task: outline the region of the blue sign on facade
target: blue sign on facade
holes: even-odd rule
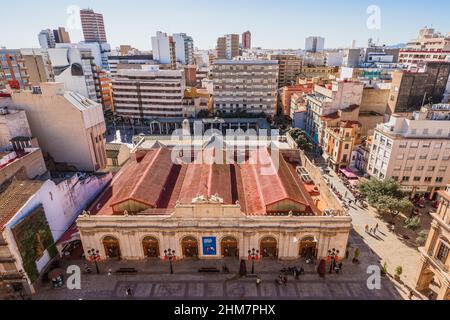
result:
[[[203,237],[202,239],[203,251],[203,255],[207,256],[216,255],[217,255],[216,237]]]

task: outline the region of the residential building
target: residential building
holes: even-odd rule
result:
[[[340,51],[330,51],[325,53],[325,65],[329,67],[340,67],[343,65],[344,59],[344,53]]]
[[[113,96],[112,85],[112,81],[110,76],[108,72],[102,70],[97,66],[97,71],[94,75],[94,79],[96,87],[97,96],[97,100],[100,100],[104,111],[114,112]]]
[[[294,85],[286,86],[281,89],[281,93],[280,96],[281,100],[282,114],[285,116],[291,117],[291,113],[292,97],[295,94],[304,95],[312,93],[314,85],[311,83],[309,84],[298,84]]]
[[[112,182],[111,187],[106,190],[91,207],[88,214],[78,217],[77,223],[84,249],[92,247],[99,248],[101,257],[114,258],[119,256],[124,260],[143,260],[150,257],[164,259],[164,248],[169,247],[175,251],[179,260],[193,257],[201,259],[221,259],[228,257],[247,259],[249,250],[256,247],[264,259],[294,260],[303,257],[326,258],[330,246],[345,252],[352,220],[340,210],[328,215],[318,209],[313,198],[295,171],[295,166],[281,154],[272,159],[270,150],[249,150],[249,157],[254,160],[243,163],[219,164],[212,158],[211,164],[175,163],[171,159],[174,150],[160,146],[147,150],[137,149],[130,160]],[[223,152],[208,145],[192,156],[196,157],[202,155],[210,158]],[[275,168],[275,160],[279,165],[279,169],[268,175],[261,174],[262,165]],[[135,179],[136,175],[141,175],[142,179]],[[252,233],[248,232],[251,224]],[[286,234],[287,229],[293,231]],[[110,225],[116,226],[111,230]]]
[[[424,247],[420,248],[421,257],[417,282],[416,289],[428,295],[431,288],[431,284],[433,283],[438,285],[435,295],[436,300],[450,300],[450,257],[449,259],[450,245],[448,240],[450,236],[450,186],[445,190],[438,191],[439,199],[439,206],[436,212],[430,213],[433,219],[431,225],[431,229]]]
[[[111,48],[108,43],[96,42],[81,42],[76,44],[65,44],[67,43],[56,44],[56,48],[72,48],[81,50],[83,52],[89,52],[91,58],[93,63],[97,66],[105,70],[109,70],[108,58],[111,52]]]
[[[9,105],[6,105],[0,108],[0,146],[4,146],[9,144],[11,140],[16,137],[27,137],[31,138],[32,136],[31,132],[25,112],[20,110],[16,110],[12,108],[13,106],[11,99]]]
[[[249,31],[247,31],[242,34],[242,48],[245,49],[251,49],[251,32]]]
[[[66,47],[68,48],[62,48],[48,49],[51,64],[53,69],[55,81],[64,83],[66,89],[77,93],[92,100],[99,102],[97,95],[94,78],[95,66],[94,60],[90,49],[86,48]]]
[[[240,55],[239,42],[240,42],[238,34],[228,34],[226,35],[218,38],[217,43],[217,59],[221,60],[225,59],[227,60],[231,60],[236,57]]]
[[[436,31],[432,28],[425,28],[420,30],[418,38],[414,39],[407,43],[406,48],[401,50],[399,58],[399,62],[411,65],[419,65],[429,61],[441,61],[446,60],[446,58],[450,53],[450,35],[444,35]]]
[[[38,36],[39,43],[41,48],[46,49],[51,48],[55,48],[55,45],[56,43],[53,31],[54,30],[46,29],[40,32]]]
[[[427,62],[424,70],[418,71],[412,71],[398,70],[393,73],[392,80],[391,92],[388,104],[390,113],[412,112],[417,111],[426,103],[440,103],[443,99],[450,73],[450,62]]]
[[[302,65],[300,72],[300,76],[302,77],[309,78],[317,78],[330,79],[330,77],[336,77],[339,73],[339,68],[337,67],[328,67],[324,66],[318,67]]]
[[[125,118],[132,120],[141,120],[162,117],[185,117],[182,103],[186,86],[185,81],[184,70],[160,70],[158,66],[151,65],[145,66],[143,65],[141,70],[119,70],[112,81],[113,85],[114,99],[116,114]]]
[[[34,293],[39,280],[45,272],[50,271],[50,263],[58,254],[58,246],[66,231],[86,206],[95,198],[111,179],[111,174],[98,175],[91,175],[76,173],[66,173],[65,178],[53,181],[29,180],[14,177],[3,184],[0,188],[0,275],[0,299],[5,299],[13,296],[24,299]]]
[[[340,121],[338,125],[330,126],[326,126],[323,145],[324,153],[324,157],[327,161],[329,166],[336,171],[343,168],[348,168],[352,159],[352,152],[361,142],[361,124],[356,121]]]
[[[431,28],[420,29],[418,38],[409,42],[406,47],[400,51],[399,62],[406,66],[411,70],[420,70],[425,66],[427,62],[435,62],[450,61],[450,34],[446,35],[446,36],[438,32]],[[450,99],[450,79],[449,79],[443,101],[447,103]]]
[[[71,43],[70,36],[69,34],[64,27],[59,27],[58,29],[54,29],[53,31],[55,42],[56,43]]]
[[[412,196],[419,194],[424,194],[432,200],[438,190],[443,190],[450,181],[450,126],[449,120],[433,120],[427,119],[432,109],[415,112],[411,118],[395,114],[392,115],[389,122],[378,125],[375,130],[367,171],[370,176],[383,180],[389,178],[399,181],[403,190],[411,192]]]
[[[184,33],[180,33],[178,34],[173,34],[173,40],[175,44],[176,61],[184,65],[195,65],[194,56],[194,43],[192,38]]]
[[[53,69],[48,51],[44,49],[21,49],[22,56],[24,60],[24,65],[27,69],[27,71],[29,78],[29,82],[30,86],[39,86],[43,82],[50,82],[54,81],[54,76]]]
[[[276,55],[270,55],[268,60],[274,60],[278,61],[279,67],[279,76],[278,74],[279,82],[279,89],[285,86],[294,85],[297,80],[297,76],[301,73],[302,61],[298,56],[292,55],[286,55],[278,54]]]
[[[130,158],[130,149],[126,144],[118,143],[107,143],[106,146],[107,165],[109,169],[113,169],[122,167]]]
[[[325,38],[320,37],[316,36],[310,36],[312,37],[307,37],[305,41],[305,51],[312,52],[323,52],[324,50]]]
[[[360,49],[352,48],[354,49],[345,49],[343,52],[344,55],[343,60],[343,66],[353,68],[358,67],[364,60],[364,50]]]
[[[85,42],[95,42],[106,43],[107,41],[106,33],[104,23],[103,15],[95,12],[91,9],[80,9],[80,15],[83,32]]]
[[[118,69],[134,68],[140,69],[140,65],[153,65],[157,63],[153,58],[153,55],[123,55],[119,56],[108,56],[108,63],[110,72],[112,76],[116,75]]]
[[[103,113],[101,105],[77,93],[70,91],[64,91],[64,83],[42,83],[39,90],[16,92],[11,96],[15,108],[26,111],[31,131],[38,140],[45,156],[52,159],[57,163],[63,163],[77,170],[93,172],[106,167],[105,139],[106,129]]]
[[[168,35],[165,33],[158,31],[154,37],[151,38],[152,42],[153,58],[161,64],[169,64],[174,70],[176,67],[177,58],[176,55],[176,46],[173,37]]]
[[[25,66],[23,57],[20,50],[0,48],[0,89],[4,88],[8,85],[12,90],[28,89],[30,88],[29,77],[26,66]]]
[[[358,81],[337,80],[326,86],[326,87],[315,85],[313,93],[306,96],[306,105],[307,109],[306,120],[306,133],[313,142],[318,145],[323,145],[323,140],[325,128],[325,117],[335,118],[339,116],[335,113],[341,110],[348,109],[349,107],[358,106],[358,110],[361,103],[363,94],[364,84]],[[353,111],[354,107],[350,110]]]
[[[279,69],[277,61],[249,60],[242,61],[216,60],[213,66],[212,72],[212,76],[214,83],[214,102],[216,111],[220,111],[226,114],[231,114],[237,112],[244,112],[256,114],[263,113],[269,116],[274,116],[277,111],[277,103],[278,75]]]

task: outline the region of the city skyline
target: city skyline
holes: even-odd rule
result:
[[[343,4],[330,2],[314,4],[291,0],[258,2],[258,7],[252,0],[242,5],[233,0],[227,2],[217,1],[212,4],[202,0],[187,4],[180,0],[176,0],[168,4],[153,3],[149,4],[136,3],[132,0],[126,5],[114,4],[98,1],[79,1],[75,3],[66,0],[56,3],[48,1],[28,4],[28,11],[23,13],[26,24],[13,34],[0,31],[0,46],[11,48],[27,48],[39,46],[37,35],[42,29],[60,27],[66,27],[74,43],[84,40],[80,28],[74,28],[76,21],[75,9],[91,8],[104,15],[106,31],[110,43],[114,48],[125,43],[143,50],[151,50],[151,37],[158,31],[173,33],[185,32],[193,37],[195,47],[202,49],[215,49],[217,37],[231,33],[241,34],[248,29],[252,32],[252,46],[270,49],[303,49],[306,37],[315,35],[325,37],[325,48],[339,48],[350,47],[354,39],[358,47],[365,46],[369,37],[380,44],[394,45],[406,42],[416,37],[418,29],[425,26],[432,27],[445,34],[450,32],[450,22],[444,17],[450,5],[444,1],[440,1],[431,8],[420,3],[407,2],[409,18],[399,26],[398,15],[405,11],[405,1],[397,1],[393,3],[384,0],[373,3],[369,1],[347,1]],[[380,18],[381,28],[369,29],[366,22],[375,12],[367,9],[373,5],[378,6],[381,14]],[[2,6],[7,11],[18,10],[18,4],[8,3]],[[8,15],[3,18],[5,24],[13,23],[14,15]],[[283,23],[274,22],[269,28],[266,21],[274,21],[274,17],[280,17]],[[280,37],[287,30],[294,30],[293,35]],[[429,14],[425,17],[422,12],[426,9]],[[142,9],[130,11],[137,6]],[[315,23],[318,17],[322,23]],[[321,13],[317,17],[314,13]]]

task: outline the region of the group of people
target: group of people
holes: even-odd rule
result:
[[[374,234],[375,235],[379,229],[379,224],[377,223],[375,227],[369,227],[368,223],[367,225],[366,223],[365,230],[366,232],[372,234]]]

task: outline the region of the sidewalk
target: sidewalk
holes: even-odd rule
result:
[[[401,279],[409,288],[415,288],[415,284],[420,258],[420,254],[418,250],[408,246],[394,233],[389,229],[389,225],[384,221],[377,217],[377,213],[375,209],[371,207],[364,209],[353,204],[350,208],[349,213],[352,217],[354,230],[359,234],[361,238],[376,254],[380,256],[382,260],[381,264],[387,263],[388,273],[393,275],[397,266],[402,266],[403,272]],[[347,189],[335,173],[331,171],[329,178],[331,175],[330,181],[338,190],[343,195],[347,194],[347,199],[354,200],[352,193]],[[378,224],[379,226],[378,231],[376,235],[369,234],[365,230],[366,224],[373,228]],[[403,288],[400,293],[406,299],[410,290]]]

